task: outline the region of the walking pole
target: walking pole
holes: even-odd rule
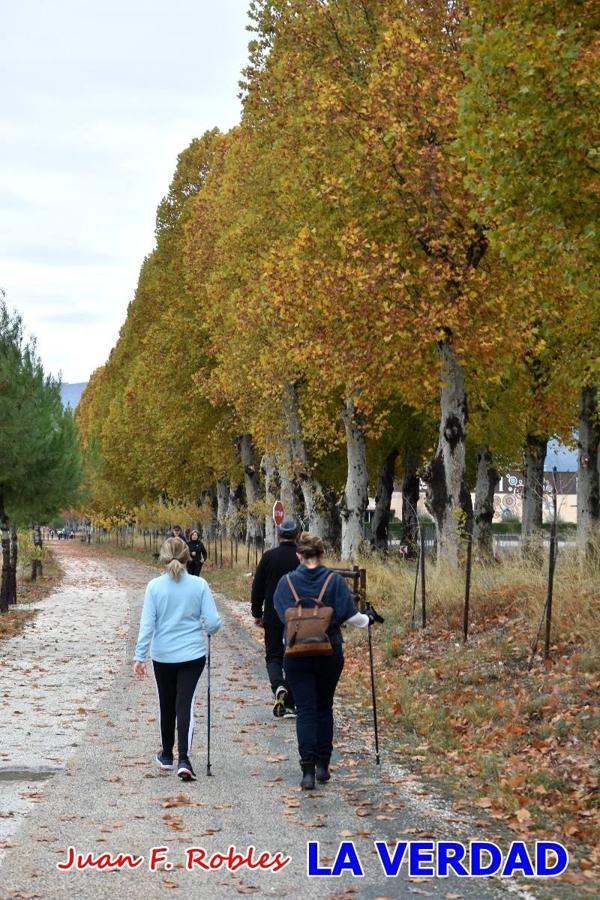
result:
[[[211,664],[211,636],[207,634],[207,643],[208,647],[207,652],[207,760],[206,775],[211,777],[210,748],[211,722],[211,690],[210,686]]]
[[[374,734],[375,740],[376,764],[380,766],[380,760],[378,736],[377,709],[376,702],[376,698],[373,657],[371,626],[369,626],[368,629],[369,654],[370,662],[371,686],[372,695],[373,717]]]

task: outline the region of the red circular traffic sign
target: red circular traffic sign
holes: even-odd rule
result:
[[[279,500],[274,503],[272,515],[274,523],[278,526],[281,525],[284,519],[284,504]]]

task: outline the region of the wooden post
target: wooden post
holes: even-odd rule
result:
[[[413,599],[411,619],[411,628],[416,629],[416,614],[417,596],[417,592],[421,562],[421,548],[419,544],[419,548],[418,552],[415,571],[415,575],[413,591]]]
[[[528,669],[530,671],[533,665],[538,644],[544,624],[545,624],[544,658],[549,660],[550,652],[551,624],[552,616],[553,584],[557,548],[556,544],[557,514],[556,466],[553,470],[554,477],[553,494],[553,520],[551,528],[549,555],[549,561],[548,580],[546,598],[537,633],[532,646]]]
[[[471,578],[472,560],[472,547],[473,537],[471,532],[467,536],[466,572],[465,576],[464,613],[463,620],[463,641],[466,642],[468,637],[469,611]]]
[[[366,568],[360,568],[360,594],[361,600],[364,606],[368,605],[367,604],[367,581]]]
[[[552,618],[553,587],[556,558],[557,544],[557,498],[556,475],[557,470],[555,466],[553,469],[553,487],[552,491],[553,509],[553,519],[551,529],[549,555],[548,585],[547,590],[545,632],[544,659],[549,659],[550,655],[551,626]]]
[[[420,557],[421,579],[421,595],[422,617],[422,628],[426,628],[426,582],[425,559],[425,541],[423,528],[420,529],[421,546]]]

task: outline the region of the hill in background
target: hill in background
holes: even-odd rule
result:
[[[63,383],[61,386],[61,393],[63,405],[65,407],[70,406],[74,411],[77,406],[82,393],[87,385],[87,381],[83,383]]]

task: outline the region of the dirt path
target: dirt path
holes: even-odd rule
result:
[[[386,879],[376,856],[373,840],[468,839],[475,836],[473,826],[424,794],[396,768],[384,765],[378,771],[350,719],[338,710],[341,754],[335,761],[334,781],[310,795],[299,791],[294,722],[272,718],[260,644],[247,627],[247,610],[219,596],[225,627],[213,641],[213,686],[212,779],[205,776],[205,681],[199,693],[194,754],[199,781],[183,786],[174,775],[158,773],[151,760],[159,745],[154,682],[150,679],[140,686],[129,673],[145,583],[156,571],[130,560],[97,556],[87,547],[66,545],[59,547],[66,574],[62,588],[40,604],[40,614],[21,636],[0,645],[0,734],[0,898],[109,898],[119,891],[129,899],[161,897],[171,889],[188,898],[202,889],[212,898],[248,893],[277,896],[393,898],[419,896],[490,898],[515,888],[505,883],[463,879],[409,880],[403,868],[399,877]],[[291,857],[291,862],[279,873],[268,871],[185,871],[185,848],[204,847],[208,853],[226,852],[231,843],[244,852],[248,846]],[[319,841],[321,863],[330,862],[342,840],[354,839],[366,875],[362,878],[309,879],[306,874],[307,840]],[[65,860],[69,845],[83,853],[145,856],[136,870],[57,871],[56,863]],[[172,870],[148,871],[149,848],[168,845]]]

